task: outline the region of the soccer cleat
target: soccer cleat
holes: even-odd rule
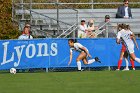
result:
[[[98,57],[93,58],[96,59],[94,60],[100,63],[101,63],[101,62]]]
[[[82,70],[77,70],[80,71],[84,71],[84,69],[80,69]]]
[[[116,69],[116,71],[120,71],[120,69]]]
[[[132,70],[135,70],[135,68],[132,68]]]
[[[125,68],[121,71],[129,71],[129,68]]]

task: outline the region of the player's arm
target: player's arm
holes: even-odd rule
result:
[[[118,44],[120,44],[121,33],[119,31],[117,35],[116,42]]]
[[[119,44],[120,44],[120,39],[116,38],[116,43]]]
[[[139,50],[139,47],[135,37],[134,32],[131,36],[131,37],[135,44],[137,49]]]
[[[72,50],[70,50],[70,59],[68,63],[68,65],[70,65],[72,61],[73,53],[72,55]]]

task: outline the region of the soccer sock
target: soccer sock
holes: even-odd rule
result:
[[[134,60],[130,59],[130,61],[133,69],[134,68],[135,68],[134,64]]]
[[[125,58],[126,65],[126,69],[128,69],[128,65],[129,65],[127,58]]]
[[[88,60],[88,64],[93,64],[91,63],[95,62],[95,59],[90,59],[92,60]]]
[[[81,62],[79,60],[77,63],[78,70],[81,70]]]
[[[118,63],[118,69],[120,69],[122,62],[122,60],[119,60]]]
[[[135,62],[136,60],[139,64],[140,63],[140,59],[139,58],[135,58]]]

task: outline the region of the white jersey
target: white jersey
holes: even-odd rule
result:
[[[72,50],[76,50],[76,51],[80,52],[84,51],[80,48],[84,47],[82,44],[78,43],[74,43],[74,47],[72,47],[70,48],[70,52],[72,52]],[[87,51],[89,50],[85,47]]]
[[[122,30],[118,32],[117,38],[119,39],[122,38],[125,44],[128,46],[132,44],[134,44],[131,38],[131,36],[133,33],[129,30],[125,31],[127,30],[122,29]]]
[[[27,39],[33,39],[33,37],[31,35],[29,36],[25,34],[23,34],[19,36],[18,39],[24,39],[22,40]]]
[[[129,30],[125,31],[127,30],[122,29],[122,30],[118,32],[117,37],[117,39],[121,39],[121,37],[123,41],[127,48],[130,53],[133,53],[134,51],[134,44],[131,38],[131,36],[133,33]]]

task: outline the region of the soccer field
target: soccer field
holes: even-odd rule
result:
[[[15,74],[5,73],[0,73],[0,93],[139,93],[140,89],[140,71],[125,71],[127,72],[119,71],[85,71],[83,72],[59,72],[39,73],[18,73],[14,75]]]

